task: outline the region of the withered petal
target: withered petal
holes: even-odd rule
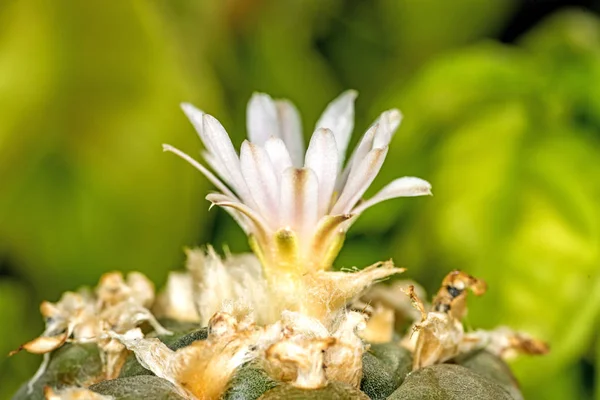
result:
[[[11,355],[23,349],[30,353],[37,354],[44,354],[52,351],[58,348],[63,345],[66,341],[68,337],[68,333],[66,332],[60,335],[48,337],[44,336],[39,337],[31,341],[24,344],[17,350],[11,353]]]

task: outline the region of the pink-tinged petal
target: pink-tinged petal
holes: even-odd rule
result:
[[[283,173],[286,169],[293,166],[292,160],[287,148],[283,140],[279,138],[272,137],[266,141],[265,145],[265,149],[273,166],[276,175],[278,180],[280,180]]]
[[[345,158],[345,155],[354,125],[354,102],[357,96],[357,91],[350,90],[343,93],[328,105],[316,125],[316,129],[321,128],[327,128],[331,130],[335,137],[338,149],[340,166],[342,165]]]
[[[382,166],[389,148],[385,147],[376,149],[370,151],[361,163],[356,168],[351,171],[346,184],[336,203],[329,214],[346,214],[350,212],[368,188],[377,175]]]
[[[274,101],[269,95],[261,93],[254,93],[249,102],[247,108],[247,128],[249,140],[253,143],[262,146],[271,136],[280,137],[277,108]]]
[[[241,148],[240,157],[240,161],[243,175],[246,182],[251,189],[251,193],[260,213],[273,228],[277,224],[279,203],[279,184],[272,164],[266,151],[261,147],[247,141],[244,141]]]
[[[352,169],[357,167],[371,149],[388,146],[396,130],[400,124],[402,119],[402,115],[398,109],[393,109],[383,112],[365,133],[356,147],[346,165],[336,186],[339,190],[346,182],[349,174]]]
[[[175,154],[186,161],[201,172],[215,187],[223,193],[233,198],[238,199],[237,198],[226,185],[219,180],[216,176],[201,164],[197,161],[185,153],[178,149],[172,146],[167,144],[163,144],[163,151],[170,152]]]
[[[207,142],[210,142],[210,150],[215,158],[227,173],[230,182],[234,190],[241,199],[252,207],[255,206],[249,189],[241,172],[240,161],[237,154],[227,133],[218,120],[206,113],[203,117],[203,126],[202,133],[205,137]]]
[[[277,110],[281,138],[285,144],[292,160],[293,165],[299,168],[302,167],[305,147],[300,116],[295,106],[289,100],[276,100],[275,102]]]
[[[202,131],[203,129],[203,117],[205,113],[189,103],[181,103],[180,106],[183,111],[186,115],[194,127],[207,150],[212,151],[210,147],[210,143],[206,142]]]
[[[213,143],[204,131],[204,117],[205,113],[189,103],[181,103],[180,106],[194,127],[196,131],[208,153],[213,154],[215,151]],[[225,168],[219,159],[213,157],[211,167],[229,184],[231,184],[231,178],[225,173],[224,175]]]
[[[215,171],[218,176],[223,182],[233,188],[232,182],[231,184],[231,179],[228,175],[228,171],[222,166],[213,154],[208,151],[202,151],[201,154],[204,159],[210,168]]]
[[[319,128],[313,135],[306,153],[305,164],[305,168],[309,168],[314,171],[318,180],[318,213],[321,217],[326,214],[331,203],[336,181],[340,167],[338,159],[338,152],[335,138],[331,130],[323,128]]]
[[[372,147],[375,148],[380,148],[388,146],[395,132],[399,126],[401,122],[403,117],[400,111],[396,109],[392,109],[382,113],[376,122],[379,126],[375,135]]]
[[[376,123],[367,130],[356,147],[342,172],[338,178],[336,185],[336,189],[338,193],[342,190],[346,183],[351,170],[355,169],[372,149],[375,136],[378,129],[379,125]]]
[[[280,227],[288,227],[299,233],[300,238],[306,235],[311,235],[318,219],[318,181],[314,172],[310,169],[304,168],[300,169],[294,168],[289,168],[284,172],[281,184],[280,205]]]
[[[383,201],[399,197],[413,197],[418,196],[431,195],[431,184],[428,182],[422,179],[414,177],[402,177],[393,181],[387,185],[376,194],[374,196],[360,204],[352,210],[352,214],[359,214],[368,208]]]
[[[242,228],[247,231],[250,231],[261,238],[265,238],[268,236],[267,232],[270,232],[267,222],[255,211],[243,203],[229,196],[218,193],[212,193],[206,196],[206,199],[214,205],[227,209],[227,208],[232,209],[242,214],[252,225],[252,229],[248,229],[248,226]]]

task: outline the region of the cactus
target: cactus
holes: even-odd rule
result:
[[[451,271],[430,303],[424,302],[424,291],[413,282],[397,281],[390,285],[377,282],[405,271],[387,260],[359,270],[332,271],[332,264],[342,246],[347,230],[363,211],[380,202],[394,198],[432,194],[429,183],[413,176],[396,179],[368,200],[360,200],[382,166],[390,142],[403,117],[397,109],[384,112],[366,132],[346,162],[345,156],[353,127],[355,91],[345,92],[331,103],[318,121],[305,153],[299,114],[290,102],[255,93],[248,106],[248,141],[243,142],[239,157],[218,120],[188,104],[181,105],[205,145],[204,158],[214,172],[173,146],[164,145],[164,150],[175,153],[201,171],[220,192],[207,195],[208,201],[228,211],[246,233],[254,254],[219,256],[212,247],[187,250],[187,272],[171,272],[165,289],[156,297],[153,284],[141,273],[122,274],[114,272],[103,275],[94,291],[67,292],[57,303],[44,302],[40,310],[47,323],[43,334],[20,348],[45,357],[36,375],[21,388],[13,399],[466,399],[522,399],[517,383],[503,359],[517,353],[544,354],[549,350],[545,343],[504,327],[489,331],[466,331],[462,322],[467,312],[467,294],[484,295],[486,283],[462,271]]]

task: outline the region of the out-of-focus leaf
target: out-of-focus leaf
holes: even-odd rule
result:
[[[571,364],[566,366],[562,369],[551,374],[545,377],[543,384],[532,386],[527,386],[523,387],[523,392],[525,399],[554,399],[571,398],[580,400],[590,400],[594,399],[590,387],[586,388],[585,375],[584,371],[576,364]],[[587,382],[587,385],[592,386],[593,382]]]
[[[39,334],[35,329],[41,329],[41,323],[32,323],[32,318],[27,317],[32,304],[28,298],[29,294],[24,286],[16,280],[0,278],[0,383],[0,399],[10,398],[17,390],[22,383],[31,377],[32,371],[38,366],[41,359],[40,356],[20,353],[8,358],[9,352],[18,349],[20,345]]]
[[[253,91],[267,92],[275,97],[289,97],[298,107],[301,112],[306,131],[311,131],[324,105],[345,88],[336,83],[335,78],[321,54],[314,47],[313,41],[326,27],[338,6],[339,0],[318,1],[310,0],[299,2],[287,0],[282,1],[264,0],[237,0],[229,2],[201,2],[197,3],[181,1],[171,2],[162,6],[171,14],[175,13],[174,29],[183,45],[193,49],[200,49],[211,57],[228,96],[228,108],[235,119],[223,121],[238,145],[245,136],[245,114],[246,104]],[[191,62],[201,61],[196,58]]]
[[[193,243],[199,227],[189,221],[201,220],[205,209],[199,191],[208,186],[193,170],[183,162],[161,152],[161,143],[168,142],[186,148],[199,149],[191,127],[176,105],[196,91],[185,79],[191,72],[181,67],[159,13],[150,3],[119,3],[107,8],[104,2],[89,2],[80,6],[58,1],[50,5],[39,3],[35,8],[14,3],[10,38],[20,37],[19,29],[27,29],[24,45],[4,39],[7,49],[25,47],[41,50],[40,66],[31,66],[31,55],[22,50],[11,57],[14,67],[6,81],[23,81],[30,76],[28,68],[40,68],[39,80],[26,84],[47,91],[42,99],[14,96],[20,89],[10,86],[3,92],[15,103],[10,130],[2,135],[11,139],[0,143],[2,182],[0,208],[0,237],[10,255],[27,273],[38,289],[38,294],[52,299],[75,282],[93,282],[107,269],[141,270],[160,283],[168,270],[184,259],[180,249],[183,243]],[[32,19],[33,33],[18,21]],[[210,98],[211,94],[204,85],[199,97]]]
[[[329,20],[326,26],[326,34],[321,37],[319,43],[327,53],[338,79],[344,81],[346,85],[360,90],[362,96],[368,103],[383,91],[388,92],[403,86],[412,73],[425,62],[439,54],[480,39],[493,34],[500,30],[512,11],[517,2],[513,0],[496,0],[484,2],[476,0],[463,0],[451,2],[440,0],[426,0],[417,2],[410,0],[378,0],[367,2],[344,2],[335,16]],[[468,17],[477,14],[477,19]]]
[[[395,261],[410,268],[408,274],[435,289],[435,281],[448,270],[459,268],[488,281],[490,289],[482,299],[471,298],[469,323],[475,327],[490,327],[500,324],[527,331],[551,342],[552,351],[548,357],[522,360],[517,364],[517,376],[529,392],[582,355],[589,347],[597,325],[591,322],[599,316],[600,294],[600,211],[597,200],[600,195],[600,148],[594,134],[599,130],[594,109],[586,104],[590,97],[582,93],[583,82],[588,82],[589,92],[597,91],[593,84],[600,75],[600,40],[588,37],[587,33],[600,31],[600,23],[589,15],[568,13],[553,20],[546,34],[544,26],[527,40],[524,49],[485,45],[450,55],[431,64],[393,102],[403,110],[406,122],[392,143],[393,161],[388,160],[383,175],[385,181],[398,171],[431,180],[434,198],[418,200],[424,204],[407,209],[407,201],[396,200],[386,208],[365,212],[363,227],[397,232],[393,248]],[[566,386],[560,395],[570,397]]]
[[[209,69],[187,69],[180,62],[185,49],[175,46],[162,15],[150,2],[108,4],[99,0],[77,5],[64,1],[49,3],[34,1],[30,3],[9,2],[2,11],[3,25],[0,32],[0,101],[2,121],[0,133],[0,239],[2,250],[32,285],[35,297],[22,316],[38,320],[37,304],[41,299],[56,300],[61,292],[87,283],[91,285],[107,270],[141,270],[159,285],[168,271],[183,262],[183,244],[194,245],[200,238],[199,220],[209,227],[203,195],[208,185],[188,164],[161,151],[161,144],[168,141],[195,155],[200,146],[191,126],[177,106],[184,99],[212,105],[212,111],[219,111],[218,94]],[[32,337],[22,332],[21,344]],[[6,381],[23,379],[7,375]]]

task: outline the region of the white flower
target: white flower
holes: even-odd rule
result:
[[[347,91],[330,103],[318,121],[305,153],[300,117],[295,107],[288,100],[274,100],[266,94],[254,94],[248,104],[247,127],[249,139],[243,142],[239,157],[225,129],[215,118],[186,103],[181,106],[196,129],[206,149],[202,156],[219,177],[194,159],[169,145],[164,145],[164,150],[174,152],[199,169],[221,192],[207,195],[209,201],[228,210],[249,236],[253,249],[261,260],[267,274],[274,269],[300,273],[329,269],[340,248],[347,230],[356,217],[374,204],[397,197],[417,196],[431,194],[431,184],[419,178],[405,177],[394,180],[370,199],[361,202],[362,197],[380,170],[387,154],[390,141],[402,118],[401,113],[395,109],[384,112],[365,133],[349,159],[345,163],[345,155],[353,128],[355,91]]]

